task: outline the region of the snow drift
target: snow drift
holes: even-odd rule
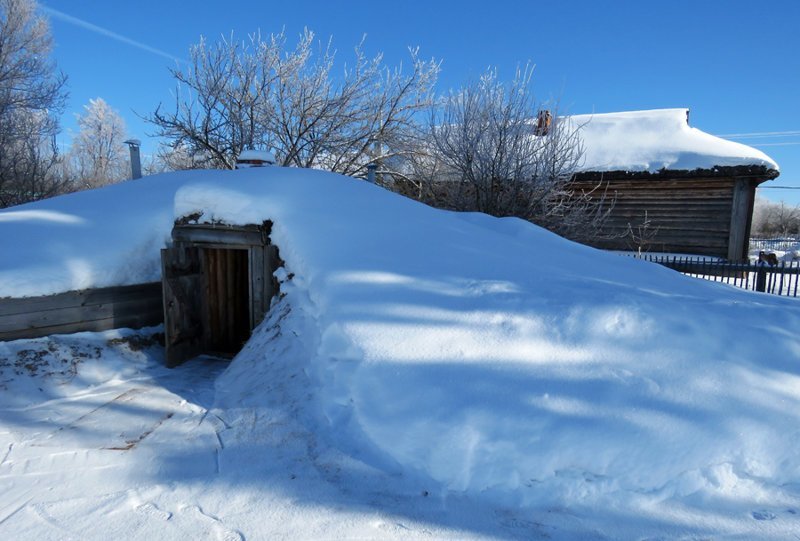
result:
[[[107,285],[157,279],[158,249],[166,242],[174,217],[201,212],[204,219],[240,224],[274,221],[272,237],[287,265],[280,272],[285,297],[272,308],[293,317],[268,319],[255,335],[258,345],[279,339],[284,346],[270,345],[271,354],[302,367],[310,382],[306,424],[331,445],[380,469],[429,479],[443,496],[458,493],[512,505],[610,504],[644,509],[665,500],[717,502],[719,510],[733,502],[769,502],[778,506],[797,498],[789,487],[800,481],[800,336],[800,306],[798,302],[686,278],[665,268],[580,246],[520,220],[438,211],[360,181],[317,171],[271,168],[224,172],[191,172],[161,175],[0,212],[3,254],[0,295],[45,293],[81,285]],[[225,407],[233,391],[254,404],[270,400],[256,355],[249,349],[218,382],[218,407]]]

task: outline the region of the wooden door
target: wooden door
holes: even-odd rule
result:
[[[205,345],[209,353],[223,357],[231,357],[238,353],[249,338],[252,328],[250,324],[250,306],[248,260],[248,249],[205,248],[202,253],[206,281],[204,314]]]
[[[200,354],[204,350],[203,337],[203,308],[202,293],[204,281],[204,268],[201,251],[197,248],[176,243],[173,247],[162,249],[162,279],[164,304],[166,363],[168,367],[174,367]]]

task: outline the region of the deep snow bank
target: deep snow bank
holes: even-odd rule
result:
[[[800,461],[793,450],[799,441],[797,428],[800,388],[796,370],[800,341],[786,330],[800,327],[797,303],[687,279],[664,269],[575,245],[520,220],[438,212],[364,184],[319,173],[293,171],[257,187],[187,186],[176,195],[178,215],[204,209],[208,218],[231,221],[269,217],[276,222],[273,237],[304,295],[292,301],[316,320],[316,353],[309,367],[319,387],[319,405],[342,446],[368,441],[395,462],[434,478],[447,490],[491,493],[504,500],[534,502],[585,500],[594,496],[629,499],[631,491],[661,498],[704,491],[753,494],[796,480]]]
[[[347,452],[362,453],[368,448],[376,464],[397,466],[437,481],[443,491],[467,492],[504,501],[532,503],[653,500],[698,494],[735,500],[782,501],[784,484],[800,482],[800,460],[795,451],[800,440],[800,338],[800,306],[794,300],[769,297],[683,277],[665,268],[576,245],[520,220],[437,211],[359,181],[320,172],[274,168],[257,170],[164,175],[87,195],[85,210],[79,194],[10,212],[47,210],[91,222],[98,231],[100,248],[68,236],[75,226],[51,220],[46,255],[25,247],[16,269],[6,263],[2,275],[34,291],[33,271],[61,276],[48,263],[62,257],[79,258],[100,277],[137,274],[156,259],[158,245],[168,234],[172,216],[202,211],[205,218],[240,223],[274,220],[273,239],[294,278],[283,303],[304,315],[281,330],[286,363],[303,363],[314,386],[309,411],[319,412],[315,427]],[[121,249],[105,252],[103,242],[124,235],[144,250],[138,266]],[[243,380],[250,401],[268,400],[256,374]],[[115,226],[118,197],[126,197],[130,213]],[[17,242],[25,242],[26,227],[16,227]],[[296,359],[298,352],[308,352],[310,359]]]

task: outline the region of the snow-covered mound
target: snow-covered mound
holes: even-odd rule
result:
[[[158,250],[168,237],[174,217],[202,211],[203,219],[239,223],[274,222],[272,237],[287,265],[280,272],[285,296],[274,309],[293,316],[268,318],[264,325],[283,325],[279,332],[257,331],[258,344],[280,339],[284,345],[270,345],[270,362],[297,363],[311,380],[306,411],[315,412],[310,422],[320,439],[382,470],[427,478],[442,496],[456,493],[509,505],[611,505],[648,513],[662,500],[709,507],[723,515],[738,506],[796,506],[800,467],[800,303],[687,278],[662,267],[577,245],[523,221],[435,210],[360,181],[322,172],[272,167],[229,172],[193,172],[166,174],[0,212],[0,246],[5,254],[0,271],[0,295],[44,293],[80,285],[105,285],[158,278]],[[251,342],[246,359],[235,359],[218,389],[218,405],[267,402],[274,382],[262,375]]]
[[[687,108],[567,116],[571,126],[578,129],[584,145],[584,161],[580,167],[581,171],[641,171],[656,172],[662,169],[681,170],[710,169],[727,166],[763,166],[778,171],[779,167],[769,156],[754,148],[714,136],[689,126]]]

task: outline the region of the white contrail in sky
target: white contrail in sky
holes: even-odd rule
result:
[[[795,130],[791,131],[762,132],[741,133],[727,134],[716,135],[719,137],[742,138],[757,138],[780,137],[792,137],[800,135],[800,130]]]
[[[787,146],[800,145],[800,141],[796,141],[792,142],[788,142],[766,143],[748,143],[752,146],[758,147],[773,146]]]
[[[171,54],[121,35],[78,18],[74,17],[52,8],[40,4],[40,9],[50,16],[90,31],[121,42],[140,49],[166,58],[178,63],[184,62],[183,60]]]

